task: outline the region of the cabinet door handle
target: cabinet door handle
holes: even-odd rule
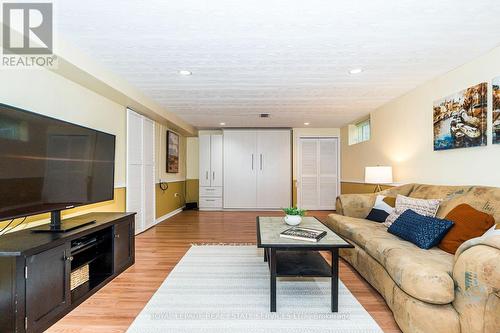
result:
[[[263,164],[263,157],[261,153],[260,155],[260,170],[262,170]]]
[[[213,171],[213,180],[215,180],[215,171]]]
[[[210,172],[206,171],[206,180],[210,179],[209,178],[209,173]]]
[[[115,238],[117,239],[121,237],[120,236],[119,234],[115,234],[114,237]]]
[[[73,259],[73,256],[69,256],[65,257],[65,260],[70,262],[73,261],[74,257]]]
[[[252,170],[254,170],[254,154],[252,154]]]

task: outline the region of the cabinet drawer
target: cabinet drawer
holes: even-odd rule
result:
[[[222,187],[200,187],[200,191],[199,196],[214,197],[222,197]]]
[[[199,207],[202,208],[221,208],[222,206],[222,198],[201,197],[200,197],[199,202]]]

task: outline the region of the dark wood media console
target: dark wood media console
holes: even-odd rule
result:
[[[65,220],[71,222],[94,220],[97,222],[65,233],[33,233],[29,229],[5,235],[0,238],[0,332],[42,332],[52,325],[133,264],[135,260],[134,227],[134,213],[91,213]],[[71,290],[71,273],[86,265],[86,282]]]

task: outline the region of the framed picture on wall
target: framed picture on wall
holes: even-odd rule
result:
[[[481,146],[487,145],[487,83],[481,83],[436,101],[433,106],[434,130],[434,150],[443,150]]]
[[[493,99],[492,109],[493,111],[492,116],[493,126],[492,124],[493,134],[493,144],[500,144],[500,77],[497,77],[492,80],[492,91]]]
[[[167,173],[179,173],[179,135],[171,131],[167,131],[167,148],[166,169]]]

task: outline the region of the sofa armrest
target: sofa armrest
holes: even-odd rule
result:
[[[474,245],[470,245],[464,244],[465,249],[461,247],[461,251],[457,253],[453,270],[453,277],[455,284],[455,299],[452,303],[459,314],[462,332],[479,333],[495,333],[500,332],[500,289],[500,236],[493,236],[495,237],[472,239]]]
[[[365,218],[369,213],[375,202],[376,194],[345,194],[338,196],[336,203],[336,212],[341,215],[358,218]]]

